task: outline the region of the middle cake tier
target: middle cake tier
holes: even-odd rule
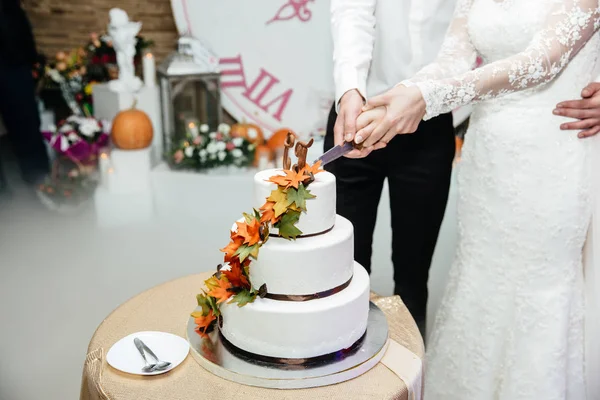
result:
[[[265,283],[270,296],[312,296],[319,297],[330,291],[341,290],[350,283],[354,270],[353,225],[346,219],[337,214],[333,230],[320,235],[289,240],[278,237],[272,237],[261,247],[258,259],[252,263],[250,270],[250,280],[256,289]]]

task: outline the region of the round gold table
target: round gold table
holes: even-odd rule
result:
[[[241,385],[216,377],[202,368],[190,354],[182,364],[168,373],[154,376],[141,376],[125,374],[110,367],[105,360],[106,354],[113,344],[125,336],[140,331],[164,331],[186,338],[186,327],[190,312],[197,306],[195,297],[211,273],[204,273],[181,278],[165,283],[141,293],[120,306],[103,321],[94,334],[89,345],[83,373],[80,400],[113,400],[128,399],[144,400],[166,399],[171,400],[224,399],[264,400],[273,399],[300,400],[325,399],[329,400],[370,399],[385,400],[389,399],[410,400],[415,399],[414,390],[409,391],[407,386],[418,387],[416,393],[420,392],[421,371],[411,371],[419,367],[424,350],[422,338],[414,321],[398,296],[388,297],[372,296],[372,300],[386,315],[389,324],[390,342],[402,352],[391,354],[392,345],[382,361],[366,374],[346,382],[330,386],[308,389],[288,390],[266,389]],[[414,359],[404,363],[396,354],[409,355]]]

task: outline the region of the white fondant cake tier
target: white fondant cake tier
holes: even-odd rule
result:
[[[224,304],[221,309],[223,320],[222,333],[228,341],[239,348],[248,352],[265,356],[283,358],[310,358],[332,353],[350,347],[363,336],[366,330],[369,310],[369,277],[365,269],[355,262],[352,282],[347,288],[334,295],[320,299],[302,302],[281,301],[257,298],[254,302],[241,307],[234,304]]]
[[[295,295],[310,295],[330,290],[344,284],[352,277],[354,266],[353,253],[353,225],[346,219],[337,215],[334,227],[330,232],[315,236],[299,238],[294,241],[278,237],[271,237],[260,249],[258,259],[252,262],[250,269],[250,280],[256,289],[266,283],[268,292],[272,294]]]
[[[308,189],[316,198],[307,200],[306,205],[307,211],[302,213],[299,221],[296,226],[302,233],[302,235],[309,235],[326,231],[334,225],[336,214],[336,195],[335,176],[328,172],[324,171],[315,175],[315,181],[310,184]],[[285,175],[281,169],[269,169],[257,173],[254,178],[254,184],[255,208],[259,208],[265,203],[271,192],[277,188],[276,184],[268,182],[269,178],[276,175]],[[272,229],[271,233],[277,233],[277,229]]]

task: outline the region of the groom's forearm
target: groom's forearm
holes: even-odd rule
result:
[[[371,61],[375,35],[375,12],[376,0],[331,0],[331,27],[333,43],[333,68],[335,87],[335,98],[336,110],[339,110],[339,101],[346,92],[355,89],[360,93],[362,97],[366,99],[366,82]]]

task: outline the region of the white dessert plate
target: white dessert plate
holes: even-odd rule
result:
[[[131,334],[121,339],[111,347],[107,354],[106,358],[109,365],[116,369],[126,373],[141,375],[156,375],[168,372],[175,368],[183,362],[188,355],[189,351],[189,345],[188,341],[181,337],[173,334],[156,331],[145,331]],[[144,362],[133,342],[136,337],[143,341],[156,355],[160,360],[171,362],[171,365],[166,369],[161,371],[143,372]],[[148,360],[152,362],[152,358],[147,355]]]

